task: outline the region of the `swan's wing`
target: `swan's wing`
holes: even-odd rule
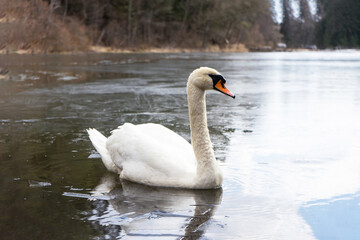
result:
[[[119,167],[123,169],[121,177],[134,181],[152,185],[160,183],[169,183],[174,181],[195,176],[196,172],[196,162],[192,147],[185,139],[172,131],[158,124],[147,124],[135,125],[128,123],[113,131],[107,142],[107,148],[115,164]]]
[[[174,151],[179,150],[183,151],[183,149],[187,149],[187,151],[193,152],[193,150],[191,144],[182,137],[173,131],[163,126],[163,125],[151,123],[146,123],[148,124],[143,124],[137,125],[135,126],[143,132],[143,133],[156,139],[160,142],[165,146],[171,147],[175,147]]]

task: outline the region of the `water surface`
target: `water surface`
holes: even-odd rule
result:
[[[356,51],[330,52],[212,54],[136,54],[18,55],[0,56],[0,66],[10,69],[10,81],[0,80],[0,237],[8,239],[73,239],[283,239],[357,239],[360,230],[357,226],[360,214],[360,53]],[[199,191],[152,188],[120,180],[106,171],[87,137],[85,128],[94,127],[108,136],[111,130],[126,122],[139,123],[152,122],[162,124],[189,140],[189,127],[186,96],[186,79],[193,69],[202,66],[214,67],[226,76],[228,88],[238,96],[235,100],[215,92],[208,94],[207,99],[209,129],[216,154],[224,174],[223,189]]]

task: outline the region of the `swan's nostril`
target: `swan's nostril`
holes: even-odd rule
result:
[[[221,80],[221,84],[224,89],[225,87],[223,80],[222,82]]]

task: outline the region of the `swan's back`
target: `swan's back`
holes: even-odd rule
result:
[[[207,125],[205,90],[215,90],[233,98],[236,97],[225,86],[226,81],[220,73],[214,69],[206,67],[202,67],[195,70],[190,74],[187,84],[188,103],[192,146],[183,138],[169,129],[157,124],[147,124],[135,125],[127,123],[115,130],[109,138],[104,141],[105,137],[93,128],[88,130],[91,141],[100,154],[105,165],[109,171],[120,173],[120,178],[152,186],[206,189],[221,187],[222,181],[222,174],[215,157]]]
[[[115,165],[121,169],[121,173],[120,177],[129,180],[149,185],[160,186],[189,187],[193,184],[196,176],[197,163],[194,155],[192,146],[183,138],[169,129],[161,125],[151,123],[147,124],[135,125],[126,122],[124,125],[113,131],[111,136],[107,139],[106,147]]]

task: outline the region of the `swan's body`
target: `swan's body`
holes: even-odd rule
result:
[[[221,186],[222,180],[222,174],[214,155],[207,125],[205,94],[205,90],[215,89],[233,97],[235,96],[224,86],[225,81],[221,75],[214,69],[204,67],[195,70],[189,77],[187,87],[192,145],[176,133],[161,125],[152,123],[136,125],[130,123],[126,123],[113,131],[111,136],[107,138],[93,128],[88,130],[90,139],[96,149],[100,154],[104,164],[108,170],[119,174],[120,178],[152,186],[171,187],[202,189],[216,188]]]

